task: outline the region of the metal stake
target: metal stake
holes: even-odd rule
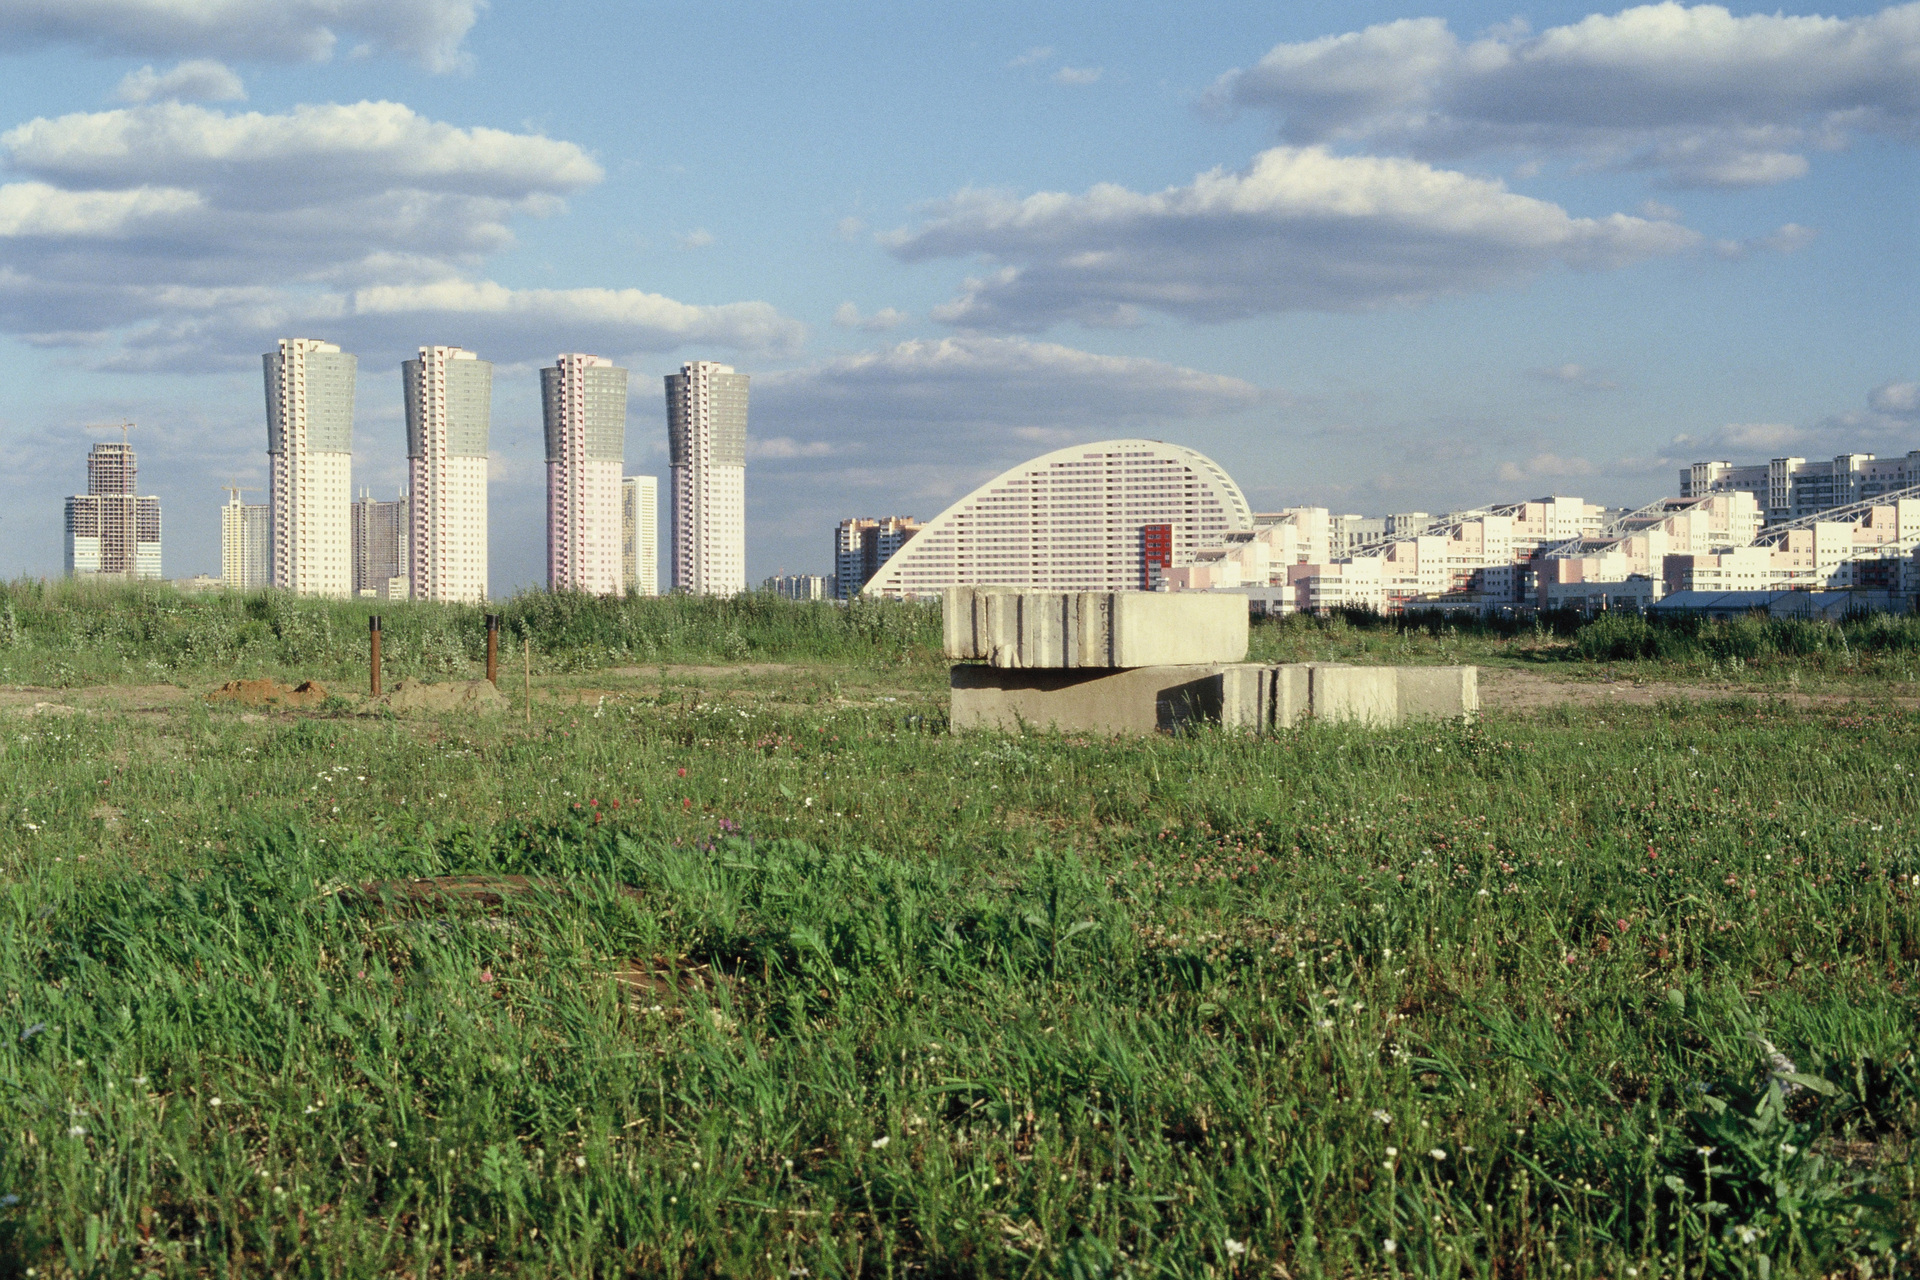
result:
[[[486,679],[497,687],[498,683],[498,671],[497,656],[500,615],[486,615]]]
[[[382,695],[381,618],[377,615],[372,615],[369,620],[370,624],[370,637],[371,659],[370,666],[371,694],[374,698]]]
[[[523,636],[523,654],[525,665],[525,715],[527,725],[531,726],[531,688],[530,665],[530,636]]]

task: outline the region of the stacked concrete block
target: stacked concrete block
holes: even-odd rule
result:
[[[1249,614],[1243,597],[1192,593],[1100,592],[1028,592],[963,586],[949,589],[944,602],[945,654],[955,661],[980,660],[1001,669],[1138,668],[1152,666],[1243,662],[1249,642]]]
[[[1207,723],[1262,732],[1293,728],[1311,719],[1387,728],[1420,719],[1455,719],[1477,715],[1477,669],[1364,667],[1333,663],[1267,665],[1243,662],[1249,642],[1245,598],[1228,594],[1022,592],[961,587],[946,594],[945,651],[957,661],[951,676],[953,729],[1145,734]]]

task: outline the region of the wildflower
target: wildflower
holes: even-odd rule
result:
[[[1783,1153],[1789,1156],[1797,1154],[1798,1148],[1792,1144],[1786,1143],[1782,1143],[1779,1148]]]
[[[873,1140],[870,1145],[874,1149],[880,1149],[886,1147],[890,1141],[890,1136],[883,1136]]]
[[[1385,1154],[1390,1158],[1394,1158],[1398,1156],[1398,1148],[1393,1146],[1388,1146],[1385,1150]]]
[[[479,976],[479,981],[483,984],[491,984],[494,980],[494,976],[490,970],[483,970]]]
[[[390,1139],[387,1145],[391,1149],[397,1148],[397,1141]]]
[[[1243,1242],[1227,1237],[1225,1241],[1225,1251],[1230,1258],[1244,1255],[1247,1251],[1248,1246]]]
[[[1437,1162],[1444,1161],[1447,1157],[1447,1153],[1444,1149],[1438,1148],[1434,1148],[1427,1153],[1431,1158]]]
[[[1397,1251],[1397,1242],[1391,1238],[1382,1239],[1381,1245],[1383,1252],[1389,1255],[1394,1255]]]
[[[1623,918],[1616,920],[1616,927],[1618,931],[1623,932],[1627,931],[1630,927],[1630,922]]]
[[[1372,1118],[1383,1125],[1391,1125],[1393,1118],[1391,1114],[1381,1109],[1374,1109],[1371,1113]]]
[[[210,1099],[210,1105],[215,1108],[219,1108],[223,1104],[223,1100],[219,1096],[215,1096]]]
[[[684,766],[677,769],[677,776],[684,778],[687,776],[687,770]]]
[[[1703,1159],[1708,1159],[1714,1154],[1717,1148],[1712,1146],[1701,1146],[1696,1148],[1696,1153]]]
[[[577,1168],[585,1168],[587,1164],[586,1158],[582,1155],[576,1155],[574,1162]]]

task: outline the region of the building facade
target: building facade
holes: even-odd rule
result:
[[[622,585],[627,594],[654,596],[659,594],[658,557],[658,477],[637,475],[624,477],[622,481]]]
[[[622,480],[629,371],[596,354],[565,354],[541,372],[548,479],[548,589],[610,595],[622,591]]]
[[[270,508],[267,504],[247,504],[240,499],[241,489],[230,490],[230,500],[221,507],[222,582],[227,588],[237,590],[256,590],[269,586],[271,565],[270,551],[271,537]]]
[[[161,577],[161,515],[158,497],[137,495],[137,461],[133,449],[123,441],[95,443],[87,458],[88,493],[70,496],[66,502],[64,536],[65,566],[68,576],[100,576],[130,579],[157,579]]]
[[[1881,459],[1870,453],[1844,454],[1828,460],[1810,461],[1800,457],[1775,458],[1764,464],[1735,465],[1727,461],[1695,462],[1679,473],[1682,497],[1697,498],[1724,492],[1742,491],[1752,494],[1762,509],[1767,524],[1776,524],[1871,500],[1920,485],[1920,449],[1897,458]]]
[[[912,517],[892,516],[876,518],[851,518],[840,522],[835,531],[833,549],[834,579],[838,598],[849,599],[858,594],[887,561],[924,526]]]
[[[679,373],[665,376],[670,462],[670,523],[671,589],[694,594],[729,596],[746,590],[744,478],[750,377],[715,362],[698,361],[685,363]]]
[[[813,575],[783,575],[767,578],[762,585],[762,590],[784,599],[799,601],[820,601],[835,599],[835,578],[831,576]]]
[[[399,601],[411,597],[413,589],[408,567],[413,521],[407,495],[391,501],[376,501],[366,492],[352,504],[350,521],[353,574],[352,589],[355,596]]]
[[[1206,549],[1223,546],[1231,534],[1252,530],[1254,518],[1243,494],[1218,464],[1191,449],[1149,440],[1121,439],[1070,447],[1041,456],[1001,474],[930,520],[863,588],[867,595],[928,598],[953,585],[1001,585],[1051,590],[1137,591],[1145,579],[1143,527],[1170,525],[1171,559],[1177,570]]]
[[[264,355],[270,484],[271,585],[300,594],[346,598],[353,592],[350,527],[352,429],[357,360],[334,344],[312,339],[282,339],[276,351]]]
[[[460,347],[422,346],[417,359],[402,362],[407,423],[411,519],[405,572],[413,599],[471,603],[485,601],[488,587],[488,455],[493,365]]]

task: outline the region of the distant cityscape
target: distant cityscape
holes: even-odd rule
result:
[[[1860,452],[1817,461],[1788,456],[1754,464],[1702,460],[1678,472],[1678,493],[1629,510],[1560,494],[1447,513],[1342,514],[1311,505],[1258,514],[1223,468],[1195,450],[1154,440],[1110,440],[1057,450],[1003,472],[927,522],[905,515],[843,518],[831,532],[831,573],[775,574],[759,590],[797,601],[846,601],[858,596],[929,599],[955,584],[1074,590],[1218,591],[1245,594],[1254,613],[1432,609],[1490,612],[1542,609],[1646,608],[1731,593],[1835,591],[1881,593],[1891,609],[1920,593],[1920,449],[1889,460]],[[269,501],[249,504],[236,486],[221,509],[222,576],[185,579],[183,586],[394,600],[485,601],[488,588],[488,467],[493,365],[459,346],[426,346],[402,365],[409,483],[393,500],[352,493],[351,458],[357,358],[320,339],[286,339],[264,357]],[[624,474],[629,371],[596,354],[568,353],[540,372],[547,468],[547,584],[550,590],[650,596],[661,593],[658,477]],[[750,377],[724,364],[694,360],[663,379],[669,459],[666,591],[725,597],[746,592],[746,449]],[[67,499],[65,570],[72,577],[160,578],[160,501],[138,493],[136,453],[123,439],[96,443],[86,457],[87,492]]]

